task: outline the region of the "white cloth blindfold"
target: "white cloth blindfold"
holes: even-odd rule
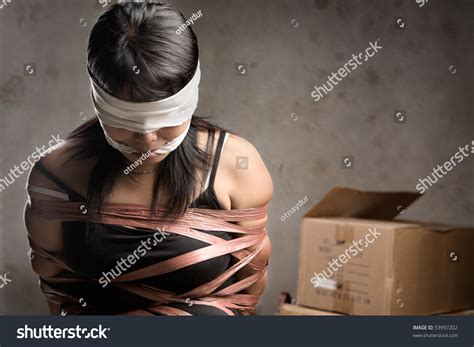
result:
[[[158,101],[139,103],[126,101],[115,97],[102,90],[94,81],[91,76],[91,83],[92,99],[94,106],[95,112],[101,123],[109,126],[143,133],[155,131],[161,128],[180,125],[186,121],[191,119],[197,107],[199,95],[199,86],[201,75],[199,59],[198,61],[197,68],[193,77],[185,87],[175,94],[167,98]]]

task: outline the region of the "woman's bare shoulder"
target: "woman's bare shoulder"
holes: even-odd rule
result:
[[[65,184],[72,189],[83,195],[86,193],[88,178],[91,170],[94,163],[94,159],[86,160],[82,160],[70,157],[77,151],[77,144],[69,140],[64,140],[63,142],[45,151],[41,156],[40,161],[43,166],[56,177]],[[59,187],[34,166],[29,175],[28,183],[42,187],[58,190]]]
[[[248,208],[260,206],[269,202],[273,192],[273,184],[271,176],[259,152],[251,142],[240,136],[231,133],[228,138],[222,152],[220,162],[231,179],[229,183],[230,187],[229,194],[231,198],[233,208]]]

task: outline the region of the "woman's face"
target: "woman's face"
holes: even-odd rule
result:
[[[156,131],[145,134],[131,131],[124,129],[112,127],[103,124],[104,129],[111,138],[120,143],[128,146],[134,149],[137,153],[129,153],[121,152],[129,161],[133,162],[149,150],[153,151],[157,150],[183,133],[191,120],[189,120],[178,126],[164,127]],[[154,164],[159,162],[165,158],[169,153],[161,154],[152,153],[142,162],[148,164]]]

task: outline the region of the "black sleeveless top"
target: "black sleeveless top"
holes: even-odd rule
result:
[[[132,229],[122,226],[91,223],[87,229],[87,222],[62,222],[64,238],[64,260],[76,273],[97,278],[104,277],[112,278],[174,257],[207,246],[207,243],[187,237],[170,233],[163,233],[164,237],[152,247],[149,240],[146,254],[141,253],[138,261],[123,271],[118,262],[132,254],[151,237],[150,230],[140,229]],[[97,281],[97,286],[93,283],[51,284],[79,299],[93,310],[89,314],[118,314],[130,310],[141,309],[153,303],[152,301],[109,285],[104,286]],[[182,294],[214,279],[232,265],[230,255],[223,255],[168,273],[141,280],[141,283],[178,294]],[[225,132],[221,130],[207,188],[189,207],[216,209],[223,209],[218,201],[214,188],[214,182],[224,140]],[[226,315],[226,313],[214,307],[194,304],[190,300],[189,304],[166,304],[196,315]],[[70,201],[85,201],[86,199],[63,183],[38,161],[36,165],[39,170],[67,193]],[[228,232],[198,230],[229,240],[233,237]],[[216,290],[226,287],[235,282],[232,276]],[[238,310],[233,310],[234,314],[239,315]]]

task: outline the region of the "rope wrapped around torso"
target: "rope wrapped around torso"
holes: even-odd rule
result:
[[[158,228],[170,234],[180,235],[205,242],[206,246],[142,268],[124,273],[112,280],[110,285],[150,300],[153,304],[134,310],[121,312],[120,315],[192,315],[186,311],[169,305],[173,303],[186,303],[192,300],[193,304],[214,306],[229,315],[234,315],[233,308],[243,315],[254,314],[260,295],[240,293],[259,281],[267,271],[268,261],[257,254],[263,249],[266,233],[265,224],[247,228],[233,222],[258,221],[266,216],[268,204],[256,208],[229,210],[220,210],[196,208],[188,208],[177,221],[161,217],[162,208],[152,212],[147,206],[122,204],[103,204],[100,215],[90,208],[85,215],[84,203],[65,201],[48,201],[31,198],[31,211],[38,216],[66,221],[88,222],[149,229],[152,234]],[[144,279],[168,273],[209,259],[228,254],[235,258],[236,262],[222,273],[212,280],[184,293],[179,294],[159,289],[143,283]],[[40,287],[49,302],[60,305],[70,314],[90,314],[94,308],[89,305],[84,307],[79,299],[55,287],[54,283],[98,282],[98,278],[94,278],[75,273],[60,256],[55,255],[40,247],[29,237],[33,255],[48,260],[64,270],[58,275],[44,279],[40,278]],[[253,274],[217,291],[220,286],[245,266],[250,267]],[[196,229],[204,229],[210,231],[224,231],[234,236],[230,241]],[[246,249],[250,247],[254,248],[253,252]]]

